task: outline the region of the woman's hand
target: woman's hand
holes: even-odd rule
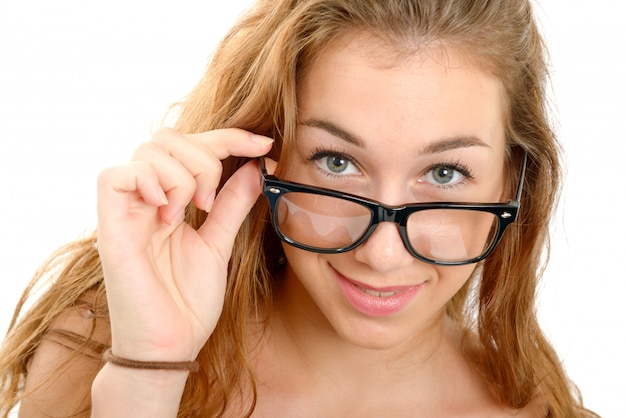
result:
[[[233,175],[216,197],[215,193],[222,173],[221,161],[229,156],[258,157],[270,151],[272,140],[237,129],[226,129],[184,136],[166,128],[156,133],[152,140],[139,147],[131,162],[103,171],[98,180],[98,206],[99,228],[98,245],[105,277],[112,329],[112,351],[117,356],[143,361],[184,361],[194,359],[213,331],[222,310],[228,264],[237,231],[260,193],[259,173],[254,161],[246,164]],[[190,201],[209,212],[206,222],[196,231],[183,221],[185,208]]]

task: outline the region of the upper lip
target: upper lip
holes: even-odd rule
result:
[[[378,287],[349,278],[342,274],[333,267],[332,267],[336,274],[340,276],[342,279],[347,281],[358,287],[368,290],[384,293],[385,292],[395,292],[402,291],[419,285],[422,283],[406,285],[388,286],[384,286]]]

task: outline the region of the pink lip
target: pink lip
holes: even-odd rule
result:
[[[335,271],[339,286],[346,299],[354,309],[368,316],[379,317],[388,316],[400,311],[408,305],[422,287],[422,285],[388,287],[382,288],[376,288],[348,279],[337,271],[333,269]],[[360,288],[381,292],[398,292],[393,295],[381,297],[366,293]]]

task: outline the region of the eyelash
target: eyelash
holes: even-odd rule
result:
[[[443,190],[451,190],[464,184],[468,180],[473,180],[474,176],[472,170],[466,165],[459,160],[453,160],[455,161],[439,162],[431,165],[424,170],[425,175],[441,168],[453,170],[459,173],[463,176],[463,180],[454,184],[449,185],[441,184],[435,186]],[[319,147],[313,150],[307,160],[314,163],[322,158],[329,157],[339,158],[348,162],[358,168],[358,164],[354,158],[349,154],[343,151]],[[334,173],[322,170],[318,170],[327,176],[335,177]]]
[[[428,167],[425,171],[426,174],[430,173],[437,169],[441,169],[441,168],[453,170],[459,173],[463,176],[464,179],[465,180],[451,185],[441,184],[437,186],[445,190],[454,188],[464,184],[466,180],[473,180],[474,176],[472,170],[466,165],[462,163],[458,160],[452,162],[442,162],[434,164]]]
[[[430,169],[437,167],[442,167],[455,169],[465,176],[469,178],[473,178],[472,171],[471,169],[459,160],[453,160],[455,161],[442,162],[432,165]]]
[[[319,147],[314,149],[311,153],[307,160],[314,163],[321,159],[321,158],[330,157],[342,159],[353,165],[358,168],[358,164],[354,158],[350,155],[343,151],[324,148]],[[331,176],[337,176],[327,171],[320,170],[324,175]]]

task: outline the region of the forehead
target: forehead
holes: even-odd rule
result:
[[[347,128],[355,130],[366,139],[376,137],[377,141],[397,141],[400,136],[408,137],[415,143],[423,143],[454,135],[473,135],[492,142],[504,142],[504,89],[499,79],[475,65],[472,59],[460,50],[440,43],[418,47],[400,48],[376,38],[362,34],[354,34],[334,40],[308,65],[300,80],[298,92],[299,114],[301,121],[307,118],[321,118],[339,122]]]

